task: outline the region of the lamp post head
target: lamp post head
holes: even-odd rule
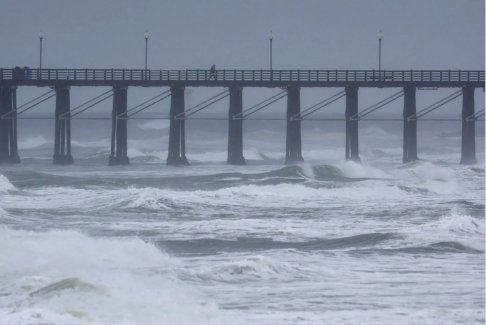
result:
[[[273,34],[271,30],[268,35],[269,40],[273,40]]]
[[[145,39],[147,40],[148,39],[150,35],[148,31],[146,31],[144,35]]]
[[[379,30],[378,34],[377,35],[378,39],[381,41],[383,39],[384,35],[382,31],[383,30]]]
[[[43,40],[42,39],[44,38],[44,34],[41,30],[38,34],[39,39]]]

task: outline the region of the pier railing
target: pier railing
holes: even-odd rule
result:
[[[175,70],[133,69],[31,69],[27,68],[7,69],[2,68],[0,72],[0,80],[60,81],[64,80],[77,81],[210,81],[237,81],[274,82],[282,81],[321,82],[454,82],[485,82],[485,72],[477,70],[388,70],[384,71],[372,70],[235,70],[217,70],[212,73],[210,70],[198,69]]]

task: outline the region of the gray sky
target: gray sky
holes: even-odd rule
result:
[[[219,68],[261,69],[269,67],[269,49],[268,32],[272,29],[274,36],[274,69],[372,69],[378,67],[378,46],[377,33],[381,28],[384,32],[382,65],[384,69],[484,69],[485,47],[485,0],[304,0],[296,1],[282,0],[208,1],[198,0],[176,1],[148,0],[0,0],[0,62],[2,67],[12,67],[16,65],[38,67],[38,31],[44,32],[44,67],[61,68],[142,68],[144,63],[144,34],[147,29],[150,33],[149,46],[149,67],[156,69],[208,68],[213,63]],[[209,90],[203,91],[194,89],[194,96],[208,97]],[[139,91],[140,95],[130,96],[135,102],[145,96]],[[381,99],[370,95],[369,103]],[[483,92],[477,91],[480,101]],[[363,96],[363,104],[367,103],[367,97]],[[384,89],[382,97],[389,94]],[[313,101],[311,96],[304,100]]]
[[[0,0],[0,16],[1,66],[6,67],[24,64],[35,68],[38,64],[38,31],[44,31],[44,67],[144,67],[144,31],[149,30],[149,65],[153,68],[205,68],[214,63],[220,68],[268,68],[268,31],[274,30],[274,68],[369,69],[377,67],[377,33],[381,28],[384,32],[383,49],[383,67],[389,69],[484,69],[484,0],[308,0],[294,1],[278,0],[212,1],[192,0],[184,1],[138,0]]]

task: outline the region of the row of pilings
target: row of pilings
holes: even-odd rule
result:
[[[16,87],[2,86],[0,90],[0,156],[0,163],[20,163],[17,146],[17,118]],[[55,113],[55,134],[53,164],[70,164],[74,162],[71,151],[70,86],[59,85],[55,87],[56,98]],[[175,85],[171,87],[170,126],[167,165],[188,165],[185,149],[185,124],[184,113],[185,107],[184,98],[185,86]],[[113,94],[111,146],[109,165],[122,165],[129,164],[127,153],[127,86],[114,86]],[[229,88],[228,141],[228,150],[227,163],[234,165],[246,164],[243,154],[243,118],[233,118],[243,113],[243,89],[237,85]],[[293,117],[300,115],[300,87],[290,85],[287,89],[287,126],[285,162],[289,164],[302,162],[301,119]],[[417,150],[416,87],[409,86],[404,88],[403,125],[403,162],[407,163],[418,159]],[[475,130],[474,107],[474,87],[463,87],[461,164],[472,164],[476,163],[475,142]],[[349,86],[345,88],[346,96],[345,125],[345,159],[360,162],[359,152],[358,117],[358,87]]]

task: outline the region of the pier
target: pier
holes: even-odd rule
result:
[[[286,163],[291,164],[303,161],[305,155],[302,151],[301,120],[311,120],[313,113],[344,97],[343,114],[345,125],[345,148],[344,158],[359,162],[359,120],[386,105],[403,97],[403,163],[418,160],[417,143],[417,123],[422,117],[462,95],[461,119],[462,123],[461,164],[474,164],[476,160],[475,139],[475,122],[484,116],[484,109],[475,111],[474,96],[476,88],[485,88],[485,71],[443,70],[394,70],[390,71],[364,70],[217,70],[212,73],[208,70],[199,69],[185,70],[120,69],[0,69],[0,163],[20,163],[20,158],[17,147],[17,120],[22,118],[22,113],[55,96],[54,113],[52,117],[55,121],[53,164],[73,164],[74,160],[71,150],[71,119],[102,101],[113,98],[111,140],[111,152],[108,165],[120,165],[129,164],[127,153],[127,123],[130,118],[147,108],[170,97],[170,126],[167,165],[188,165],[185,147],[185,120],[195,113],[208,108],[214,103],[229,97],[227,122],[228,126],[228,164],[239,165],[246,163],[243,154],[243,121],[256,112],[279,100],[286,98]],[[184,95],[186,87],[225,87],[225,91],[189,108],[185,108]],[[359,105],[359,88],[396,88],[398,92],[361,111]],[[306,87],[335,88],[337,93],[310,107],[301,109],[301,89]],[[421,88],[450,88],[452,93],[428,107],[417,109],[416,101],[417,91]],[[129,87],[159,87],[162,93],[133,108],[126,107]],[[108,87],[113,89],[74,107],[71,107],[70,92],[74,87]],[[275,88],[279,93],[249,108],[243,106],[244,90],[248,87]],[[48,91],[42,95],[21,105],[17,106],[17,88],[26,86],[45,87]]]

